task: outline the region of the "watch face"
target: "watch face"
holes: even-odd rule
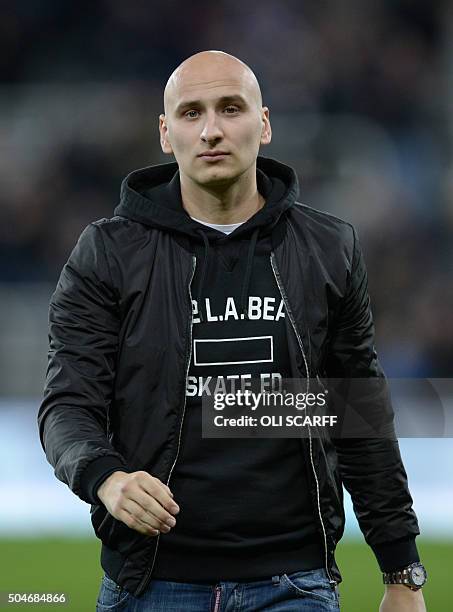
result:
[[[426,574],[425,569],[421,566],[417,566],[411,569],[411,580],[415,586],[422,586],[424,583],[426,579]]]

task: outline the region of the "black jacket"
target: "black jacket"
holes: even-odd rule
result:
[[[91,518],[97,536],[102,540],[102,567],[119,584],[139,597],[150,581],[160,538],[142,535],[111,516],[96,496],[97,488],[108,475],[118,469],[129,471],[145,470],[168,484],[177,459],[184,417],[186,378],[190,361],[192,313],[189,289],[196,263],[191,246],[200,227],[181,207],[176,163],[146,168],[130,174],[122,184],[121,202],[114,217],[93,222],[84,231],[63,270],[50,304],[50,354],[45,393],[38,417],[41,442],[58,478],[91,507]],[[384,378],[374,349],[374,333],[364,261],[354,229],[349,223],[296,202],[298,187],[294,170],[273,160],[258,157],[258,184],[267,188],[266,205],[230,236],[270,232],[273,248],[270,262],[288,314],[286,323],[294,332],[287,335],[294,378],[315,378],[319,376]],[[323,544],[326,569],[332,581],[342,580],[333,556],[344,527],[342,483],[351,494],[359,524],[383,571],[419,560],[414,540],[419,531],[396,438],[389,435],[377,438],[353,438],[335,439],[316,437],[301,440],[311,479],[311,495]],[[388,400],[367,395],[359,410],[377,409],[391,414]]]

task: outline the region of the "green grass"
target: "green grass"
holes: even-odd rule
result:
[[[36,611],[51,610],[66,612],[90,612],[95,610],[95,604],[102,574],[99,562],[100,546],[96,539],[55,539],[13,540],[0,540],[0,592],[38,592],[65,593],[69,601],[68,605],[18,605],[0,606],[2,610],[27,609]],[[381,576],[371,550],[361,541],[343,540],[337,550],[337,560],[344,578],[341,588],[342,612],[377,612],[383,591]],[[424,590],[428,612],[445,612],[451,608],[450,582],[453,565],[453,542],[443,544],[419,539],[418,544],[420,553],[429,573],[429,581]]]

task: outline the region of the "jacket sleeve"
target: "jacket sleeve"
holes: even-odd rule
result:
[[[43,400],[38,412],[38,422],[40,439],[48,460],[54,468],[56,477],[68,485],[75,494],[88,503],[99,503],[96,493],[97,488],[108,475],[117,470],[127,471],[126,461],[110,444],[107,431],[108,408],[112,398],[118,342],[119,320],[116,296],[110,274],[100,227],[95,223],[85,229],[62,271],[56,289],[51,298],[49,312],[49,347],[47,376]]]
[[[341,303],[332,327],[326,366],[327,377],[347,380],[366,379],[363,386],[364,392],[360,394],[361,384],[357,385],[350,404],[356,413],[382,425],[379,437],[340,437],[334,440],[337,452],[342,480],[352,499],[355,514],[367,542],[372,548],[382,571],[389,571],[419,560],[415,539],[419,532],[417,519],[412,508],[412,500],[408,488],[407,477],[401,458],[393,422],[394,416],[386,380],[378,360],[374,344],[374,328],[368,291],[366,268],[355,230],[352,228],[353,238],[351,269],[348,279],[348,289]]]

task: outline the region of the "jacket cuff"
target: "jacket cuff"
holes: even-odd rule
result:
[[[404,567],[412,563],[420,561],[419,555],[415,541],[415,537],[410,537],[384,544],[376,545],[372,546],[372,548],[382,572],[390,572]]]
[[[91,504],[101,504],[97,494],[97,490],[105,479],[111,474],[116,471],[121,471],[128,472],[130,471],[118,457],[110,455],[103,456],[90,462],[84,471],[81,480],[81,498]]]

